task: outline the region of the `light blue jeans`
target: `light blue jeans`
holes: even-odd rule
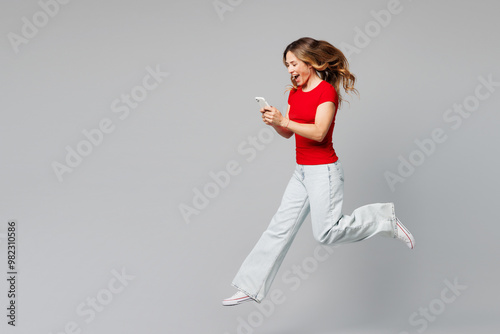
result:
[[[241,266],[232,283],[233,286],[242,291],[258,302],[266,296],[281,264],[305,218],[311,213],[313,235],[318,242],[325,244],[336,244],[357,242],[371,237],[377,234],[388,237],[394,237],[396,232],[394,203],[381,203],[365,205],[356,209],[350,216],[342,214],[344,173],[341,164],[338,159],[335,163],[315,165],[303,165],[297,164],[294,172],[287,186],[280,205],[267,228]]]

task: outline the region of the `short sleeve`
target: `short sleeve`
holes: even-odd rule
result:
[[[338,96],[335,89],[330,83],[325,83],[324,88],[321,93],[318,103],[318,105],[329,101],[334,103],[337,108],[338,104]]]
[[[294,94],[297,91],[293,89],[289,91],[288,99],[287,103],[288,101],[288,105],[291,105],[292,98]]]

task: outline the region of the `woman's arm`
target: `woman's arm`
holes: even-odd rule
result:
[[[324,102],[318,106],[316,113],[314,124],[305,124],[292,121],[287,117],[283,117],[279,111],[273,107],[265,107],[266,112],[263,114],[265,118],[265,122],[270,124],[281,134],[276,127],[281,127],[285,131],[292,132],[309,139],[321,142],[326,135],[333,119],[335,112],[335,106],[333,102]],[[288,110],[287,115],[288,117]]]

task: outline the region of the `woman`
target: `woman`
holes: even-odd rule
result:
[[[259,302],[265,297],[288,250],[299,228],[310,211],[314,237],[322,244],[336,244],[356,242],[378,235],[400,239],[412,250],[416,242],[412,235],[395,215],[394,203],[381,203],[366,205],[354,210],[352,215],[342,215],[344,177],[342,166],[333,148],[332,137],[336,112],[342,101],[339,91],[341,83],[346,92],[357,92],[354,87],[355,77],[350,73],[347,60],[341,51],[326,41],[320,41],[310,38],[301,38],[287,46],[283,54],[283,61],[291,76],[292,85],[288,100],[288,108],[285,118],[275,107],[267,107],[260,110],[264,123],[273,127],[282,137],[289,138],[295,134],[296,142],[296,165],[295,170],[287,186],[278,210],[272,219],[268,227],[243,263],[232,283],[238,290],[232,297],[222,300],[225,306],[236,305],[252,300]]]

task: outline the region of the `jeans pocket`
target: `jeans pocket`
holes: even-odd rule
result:
[[[343,182],[344,182],[344,175],[343,168],[339,160],[336,161],[336,162],[332,164],[334,170],[338,176],[339,179]]]

